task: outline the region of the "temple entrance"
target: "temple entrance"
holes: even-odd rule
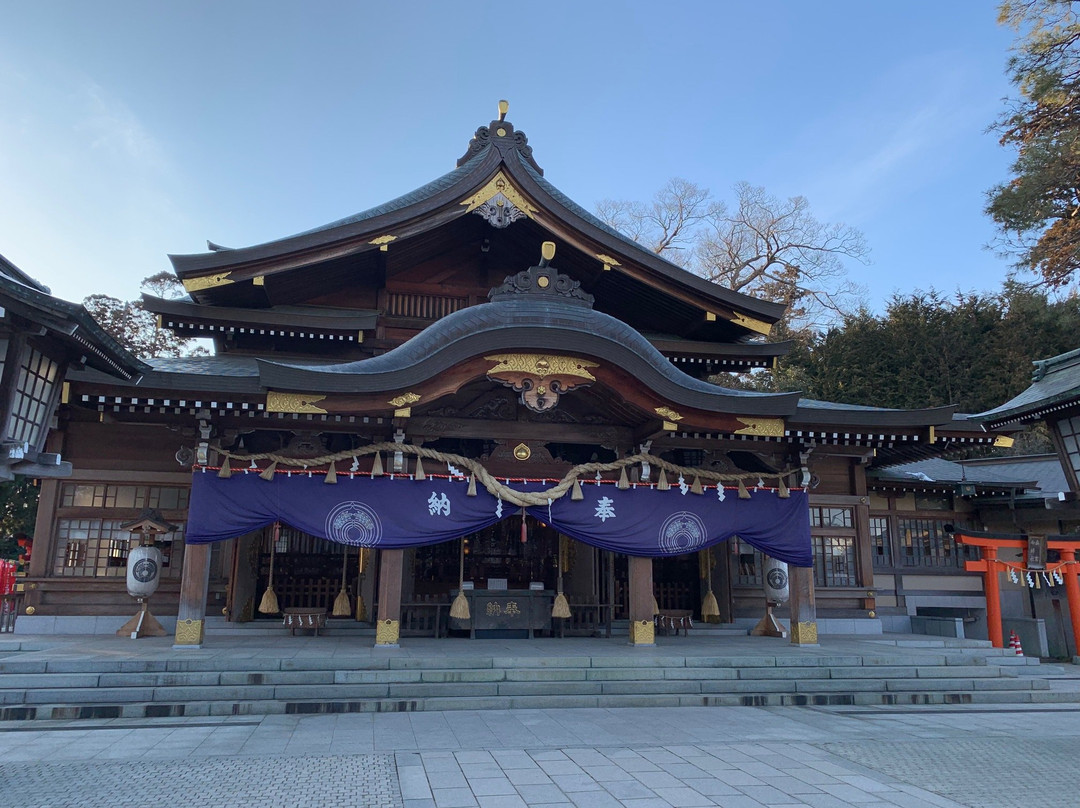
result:
[[[653,558],[653,578],[656,600],[661,611],[689,611],[697,615],[700,609],[702,597],[702,581],[698,552],[670,557]]]
[[[373,592],[373,551],[365,550],[361,559],[359,548],[349,547],[312,536],[282,523],[275,536],[273,525],[235,539],[226,611],[231,622],[248,622],[254,620],[281,620],[279,612],[267,614],[259,611],[260,600],[272,582],[280,611],[300,609],[333,613],[336,600],[344,588],[349,601],[348,613],[333,616],[367,620]]]
[[[627,557],[573,540],[527,515],[522,542],[522,517],[515,515],[458,539],[404,551],[401,614],[401,636],[465,637],[476,632],[450,618],[450,606],[459,589],[459,571],[464,551],[464,581],[469,599],[497,598],[523,592],[535,611],[550,615],[553,599],[560,589],[559,572],[562,566],[562,589],[570,605],[571,618],[545,619],[538,633],[555,636],[610,636],[612,621],[628,617]],[[229,622],[279,621],[285,609],[323,611],[335,618],[367,622],[376,614],[379,570],[378,551],[345,546],[316,537],[282,523],[276,533],[272,525],[234,539],[225,613]],[[689,589],[685,581],[666,583],[659,588],[666,608],[678,608]],[[259,604],[272,581],[280,612],[260,613]],[[349,601],[349,613],[333,615],[334,607],[343,589]],[[665,565],[664,569],[681,570],[687,563]]]

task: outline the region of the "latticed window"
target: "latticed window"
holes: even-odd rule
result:
[[[53,575],[64,577],[124,577],[126,573],[126,560],[132,537],[131,533],[119,527],[129,520],[111,519],[62,519],[57,520],[57,549],[53,566]],[[162,578],[180,578],[182,564],[180,559],[183,536],[183,525],[176,531],[155,537],[163,555]]]
[[[873,567],[892,567],[892,557],[888,518],[882,517],[870,517],[870,535],[873,563]]]
[[[814,568],[815,584],[819,586],[854,587],[858,585],[855,551],[855,538],[848,536],[812,536],[815,561]]]
[[[185,510],[188,506],[189,489],[180,487],[119,485],[90,483],[84,484],[69,483],[62,486],[60,507],[128,508],[132,509]]]
[[[935,567],[962,567],[964,561],[978,559],[978,549],[958,544],[953,534],[945,530],[946,521],[920,518],[902,518],[897,521],[899,544],[904,566]]]
[[[0,378],[2,378],[9,344],[9,341],[7,337],[0,336]],[[1,422],[0,426],[2,426]]]
[[[853,528],[853,512],[851,508],[841,507],[810,507],[811,527],[816,528],[831,527],[848,528]]]
[[[9,436],[16,441],[24,441],[35,447],[41,438],[58,373],[59,364],[35,349],[31,348],[26,352],[20,367],[8,430]]]

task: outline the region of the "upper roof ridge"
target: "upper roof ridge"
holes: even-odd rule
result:
[[[1053,357],[1033,361],[1034,370],[1033,371],[1032,381],[1036,382],[1041,380],[1047,375],[1075,365],[1080,364],[1080,349],[1073,350]]]
[[[528,139],[524,132],[515,131],[514,126],[504,119],[510,105],[507,100],[499,100],[499,116],[488,125],[479,127],[474,134],[464,155],[455,163],[459,168],[478,154],[490,147],[495,148],[504,160],[511,154],[515,152],[536,171],[542,176],[544,172],[534,160],[532,147],[528,145]]]

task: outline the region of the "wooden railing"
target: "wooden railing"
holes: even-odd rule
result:
[[[23,597],[23,593],[19,592],[14,592],[0,596],[0,633],[13,633],[16,619],[21,608]]]
[[[401,636],[415,636],[442,637],[447,635],[448,631],[450,604],[443,596],[434,596],[427,597],[421,596],[420,600],[402,603],[400,629]]]
[[[341,586],[339,578],[328,578],[286,577],[275,580],[274,587],[281,609],[292,608],[323,609],[330,611]]]
[[[571,618],[555,619],[553,623],[558,636],[612,636],[611,627],[613,608],[613,604],[591,603],[570,603]]]
[[[655,585],[655,592],[658,605],[661,611],[689,609],[696,612],[699,606],[699,597],[696,585],[692,587],[689,583],[679,582],[672,582],[668,583],[659,583]]]

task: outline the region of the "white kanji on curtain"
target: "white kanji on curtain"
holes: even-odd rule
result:
[[[598,500],[595,512],[596,517],[605,522],[609,518],[616,518],[613,499],[605,496]]]

